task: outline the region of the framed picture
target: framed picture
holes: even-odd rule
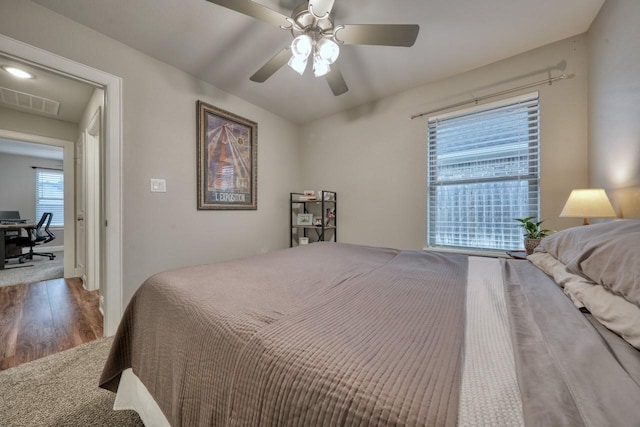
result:
[[[296,225],[303,226],[311,226],[313,223],[313,214],[309,213],[298,213],[296,219]]]
[[[257,210],[257,123],[197,100],[197,210],[232,210],[236,209]]]

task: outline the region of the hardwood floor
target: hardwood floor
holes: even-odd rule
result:
[[[99,309],[99,291],[88,291],[83,288],[81,279],[58,279],[28,284],[0,287],[0,371],[103,337],[103,319]]]

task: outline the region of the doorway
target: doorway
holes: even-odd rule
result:
[[[100,188],[100,198],[104,200],[100,216],[99,233],[105,237],[100,240],[100,262],[103,266],[99,281],[104,284],[104,336],[114,335],[121,317],[123,308],[122,295],[122,246],[121,177],[121,149],[122,135],[121,112],[121,92],[122,82],[120,78],[112,75],[15,40],[0,34],[0,52],[10,57],[75,78],[103,86],[105,98],[102,133],[104,160],[104,180]]]
[[[43,167],[42,161],[33,161],[50,155],[48,154],[54,151],[45,147],[54,147],[62,152],[58,165],[54,169],[62,167],[63,182],[65,181],[63,198],[64,202],[63,221],[65,233],[61,233],[53,227],[58,234],[57,238],[52,242],[56,247],[63,246],[63,250],[66,255],[64,259],[64,277],[74,277],[74,271],[73,258],[75,249],[74,240],[74,225],[73,210],[74,186],[68,183],[73,183],[74,169],[73,161],[74,157],[74,145],[72,141],[64,140],[21,132],[0,129],[0,140],[4,142],[4,152],[17,154],[16,159],[24,158],[26,163],[13,162],[15,167],[19,165],[26,170],[30,166],[35,170],[42,169],[33,165],[38,164]],[[1,201],[8,208],[13,207],[34,222],[38,220],[33,198],[36,193],[36,184],[32,181],[31,198],[27,194],[26,201],[24,190],[30,186],[25,183],[8,181],[7,185],[12,185],[16,188],[13,197],[5,198]],[[9,179],[16,179],[21,180],[34,179],[32,172],[25,175],[18,174],[16,170],[16,174],[9,174]],[[46,170],[55,165],[44,165]],[[35,156],[34,159],[22,156]]]

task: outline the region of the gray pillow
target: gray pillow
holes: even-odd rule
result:
[[[640,220],[620,220],[586,226],[576,227],[561,231],[543,239],[536,251],[549,253],[567,266],[567,270],[587,278],[640,307]]]

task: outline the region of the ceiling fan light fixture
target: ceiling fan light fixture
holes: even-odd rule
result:
[[[291,45],[292,55],[295,57],[302,57],[307,58],[310,54],[313,48],[313,41],[311,37],[307,34],[303,34],[298,36],[292,41]]]
[[[339,55],[339,48],[338,44],[331,40],[327,38],[321,38],[316,45],[316,50],[318,55],[328,64],[333,64],[337,59]]]
[[[313,69],[316,77],[325,76],[334,95],[338,96],[349,91],[338,66],[331,67],[336,61],[340,53],[339,44],[356,45],[375,45],[409,47],[415,43],[419,30],[419,25],[397,24],[334,24],[333,9],[335,0],[303,0],[291,12],[291,16],[286,16],[252,0],[207,0],[210,2],[278,27],[291,33],[294,39],[289,46],[282,49],[250,77],[251,81],[263,83],[286,63],[302,76],[305,72],[309,61],[309,57],[313,57]]]
[[[329,73],[330,69],[330,64],[326,61],[317,53],[314,56],[313,68],[315,77],[320,77],[325,75]]]
[[[308,56],[298,56],[294,55],[289,59],[288,64],[291,68],[301,75],[303,75],[304,72],[307,66],[308,58]]]

